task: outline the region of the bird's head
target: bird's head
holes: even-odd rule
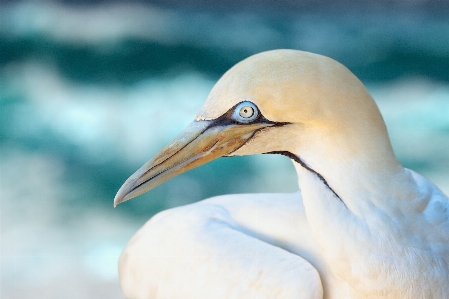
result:
[[[231,68],[214,86],[201,110],[191,124],[170,143],[132,175],[119,190],[114,200],[114,206],[150,190],[179,174],[222,156],[244,155],[274,152],[287,152],[305,158],[307,162],[320,167],[319,160],[324,157],[339,159],[345,154],[356,156],[361,152],[373,148],[388,148],[376,154],[389,158],[391,150],[384,123],[376,105],[363,85],[346,67],[331,59],[320,55],[294,50],[274,50],[251,56]]]

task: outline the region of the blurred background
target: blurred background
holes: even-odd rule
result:
[[[257,156],[220,159],[184,174],[146,194],[112,209],[113,199],[122,182],[192,121],[214,83],[232,65],[251,54],[275,48],[301,49],[329,56],[348,66],[368,87],[384,115],[396,154],[405,166],[419,172],[433,181],[449,195],[449,2],[416,0],[400,1],[336,1],[233,1],[81,1],[0,1],[0,108],[1,298],[123,298],[117,278],[117,258],[127,242],[140,226],[158,211],[226,193],[253,192],[288,192],[296,190],[296,175],[289,159],[281,156]]]

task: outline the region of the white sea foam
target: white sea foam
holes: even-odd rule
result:
[[[103,163],[118,157],[128,162],[138,164],[147,159],[163,144],[167,142],[192,121],[213,84],[211,80],[197,73],[182,74],[170,79],[155,79],[140,82],[128,87],[81,85],[65,80],[54,70],[36,63],[26,63],[16,66],[11,66],[6,70],[9,81],[9,89],[25,98],[25,103],[18,105],[11,121],[16,134],[25,137],[37,137],[47,130],[60,138],[67,140],[78,148],[79,152],[93,163]]]

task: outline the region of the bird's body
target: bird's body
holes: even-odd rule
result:
[[[146,191],[182,172],[224,155],[241,155],[261,153],[279,153],[291,157],[298,174],[300,192],[289,194],[228,195],[163,212],[152,219],[135,235],[121,256],[119,268],[122,287],[127,298],[449,298],[449,200],[436,186],[418,174],[403,167],[394,156],[383,120],[373,100],[361,82],[343,66],[331,59],[310,53],[288,50],[279,50],[257,54],[238,64],[225,74],[214,87],[195,121],[175,140],[133,175],[117,194],[116,204]]]

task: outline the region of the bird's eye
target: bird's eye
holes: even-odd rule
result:
[[[239,115],[244,118],[250,118],[254,113],[254,109],[252,107],[248,106],[245,106],[241,108],[239,112]]]
[[[246,123],[250,122],[255,119],[256,119],[259,113],[257,107],[251,102],[246,101],[241,103],[235,108],[233,115],[233,119],[240,122]]]

